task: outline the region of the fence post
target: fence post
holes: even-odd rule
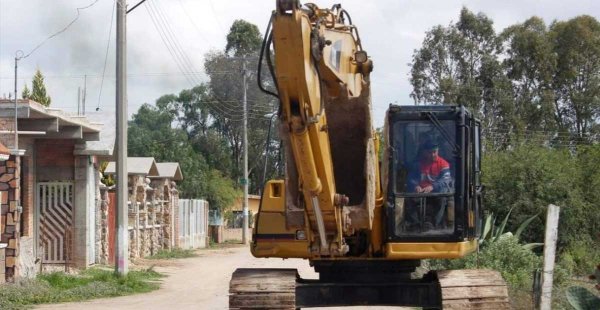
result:
[[[555,253],[558,229],[558,223],[560,207],[550,204],[548,207],[547,214],[546,227],[544,245],[544,259],[542,279],[542,288],[540,308],[542,310],[551,310],[552,301],[551,294],[552,296],[553,276],[555,258]]]

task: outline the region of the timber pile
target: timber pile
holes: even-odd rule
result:
[[[500,273],[496,271],[483,269],[477,270],[455,270],[437,271],[438,277],[442,290],[443,309],[510,309],[507,286]]]
[[[296,309],[295,291],[298,274],[296,269],[250,269],[240,268],[233,273],[230,283],[229,309]]]

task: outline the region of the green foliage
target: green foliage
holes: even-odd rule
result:
[[[433,264],[436,268],[453,269],[488,268],[500,271],[503,277],[512,288],[531,288],[533,271],[541,266],[542,259],[530,250],[523,247],[514,236],[508,235],[504,235],[496,242],[489,243],[480,249],[479,253],[473,253],[463,258],[459,259],[439,261],[434,261]]]
[[[37,69],[32,81],[32,89],[31,94],[28,98],[41,104],[47,107],[51,105],[51,100],[50,96],[48,96],[46,92],[46,88],[44,82],[44,78],[40,70]]]
[[[589,240],[597,230],[597,224],[600,219],[600,215],[596,210],[597,201],[591,191],[598,191],[590,186],[583,181],[591,176],[600,177],[599,171],[596,163],[589,163],[592,171],[588,171],[588,159],[578,157],[579,152],[574,153],[564,150],[530,146],[520,146],[511,151],[495,152],[489,152],[484,156],[483,169],[483,183],[486,184],[485,205],[487,209],[501,216],[505,215],[509,209],[513,209],[513,215],[508,223],[509,230],[514,231],[520,223],[533,214],[540,213],[545,215],[546,207],[550,204],[561,206],[561,210],[559,226],[559,243],[561,247],[577,240]],[[522,232],[522,238],[527,242],[535,242],[543,239],[544,233],[544,216],[531,221],[530,228]],[[596,154],[600,151],[600,146],[594,146],[585,150]],[[582,174],[590,176],[581,178]],[[585,165],[578,164],[583,160]]]
[[[504,139],[488,141],[488,145],[494,149],[502,149],[526,142],[533,143],[567,141],[586,142],[597,141],[600,133],[600,77],[600,23],[592,16],[583,15],[564,21],[555,21],[548,27],[541,18],[533,16],[522,23],[509,26],[497,36],[492,28],[493,21],[481,13],[475,14],[463,7],[457,22],[447,26],[437,25],[427,32],[421,48],[414,52],[411,67],[412,96],[416,102],[439,104],[462,104],[472,109],[482,119],[485,132],[497,133],[490,129],[500,130]]]
[[[107,161],[105,161],[100,164],[100,169],[99,169],[102,174],[102,178],[101,181],[104,185],[108,186],[112,186],[116,184],[116,182],[113,177],[112,175],[105,175],[104,172],[105,171],[107,167],[109,162]]]
[[[567,293],[567,298],[571,306],[577,310],[589,310],[600,309],[600,298],[587,289],[583,287],[577,286],[573,286],[568,288]]]
[[[39,275],[37,279],[24,280],[16,283],[0,286],[0,309],[22,309],[30,305],[48,303],[54,303],[87,300],[95,298],[119,296],[148,292],[158,289],[159,285],[155,282],[163,276],[152,269],[137,271],[131,271],[124,277],[119,276],[111,270],[94,268],[83,271],[78,275],[73,275],[57,272]]]
[[[257,26],[244,20],[239,19],[234,21],[227,36],[227,44],[225,50],[226,53],[232,53],[236,57],[243,57],[254,53],[260,49],[262,41],[261,38],[261,34]]]
[[[187,258],[196,257],[197,255],[194,250],[189,249],[173,248],[175,249],[167,250],[160,250],[155,254],[146,258],[150,259],[176,259]]]
[[[560,256],[561,262],[572,274],[579,275],[587,275],[589,271],[594,269],[596,262],[600,262],[600,248],[598,242],[593,241],[588,238],[581,238],[581,240],[576,240],[566,245],[562,250]]]
[[[22,92],[22,98],[25,99],[29,99],[31,97],[31,93],[26,83],[24,86],[24,88]]]
[[[130,156],[152,156],[159,162],[179,162],[184,178],[179,187],[183,198],[204,198],[208,200],[211,208],[228,208],[239,194],[231,180],[225,177],[218,171],[210,167],[201,153],[196,151],[184,130],[176,128],[172,128],[171,124],[177,120],[173,103],[177,96],[171,95],[161,97],[157,101],[157,106],[143,105],[133,117],[128,134],[128,144]]]
[[[426,33],[422,47],[414,52],[412,64],[410,81],[413,87],[412,98],[417,102],[439,104],[461,104],[467,106],[483,120],[484,128],[488,128],[499,112],[503,110],[510,100],[510,85],[503,73],[498,55],[502,49],[493,27],[493,21],[484,14],[476,14],[463,7],[458,22],[445,26],[437,25]]]
[[[229,164],[229,171],[220,170],[225,174],[235,179],[241,179],[243,166],[243,99],[244,93],[242,72],[245,64],[246,72],[255,72],[258,65],[258,55],[262,39],[257,26],[242,20],[236,20],[233,24],[227,37],[227,45],[224,52],[216,51],[208,53],[205,57],[204,68],[210,79],[204,94],[205,110],[211,115],[207,124],[212,130],[193,138],[199,146],[203,146],[205,159],[209,160],[208,153],[223,154],[229,154],[228,160],[221,162]],[[247,85],[248,133],[249,191],[255,193],[260,192],[262,185],[262,178],[266,157],[270,163],[267,167],[267,178],[275,176],[279,164],[278,153],[276,146],[278,132],[276,124],[272,128],[269,154],[265,154],[269,120],[266,115],[277,110],[278,102],[271,97],[261,92],[257,85],[257,74],[246,74]],[[263,74],[263,81],[266,85],[273,84],[269,74]],[[263,72],[269,72],[264,63]],[[223,140],[217,142],[217,137]]]
[[[555,82],[553,86],[557,99],[558,111],[563,124],[569,126],[578,138],[586,138],[593,126],[598,126],[598,118],[600,114],[600,79],[598,73],[600,69],[600,24],[594,17],[587,15],[582,15],[566,21],[556,21],[550,26],[549,39],[552,43],[553,49],[557,56],[557,64],[554,78]]]
[[[505,229],[509,218],[512,211],[512,208],[505,217],[501,224],[498,226],[495,225],[496,221],[496,216],[492,213],[486,216],[484,223],[483,232],[479,239],[479,244],[482,245],[499,241],[502,237],[512,236],[518,241],[522,233],[532,221],[538,217],[538,214],[530,217],[521,223],[514,234],[510,232],[505,233]],[[531,250],[539,246],[543,245],[543,243],[530,243],[522,245],[524,248]]]

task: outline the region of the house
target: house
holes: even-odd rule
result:
[[[0,262],[5,267],[0,269],[5,275],[0,280],[12,281],[20,277],[33,277],[41,269],[55,267],[70,267],[84,268],[96,262],[96,224],[98,211],[97,195],[100,184],[98,156],[111,156],[115,139],[101,139],[106,128],[101,123],[92,121],[86,116],[68,114],[58,109],[48,108],[30,100],[18,100],[15,107],[15,100],[0,100],[0,142],[10,150],[10,158],[0,162],[1,228],[1,242],[5,248],[5,261]]]
[[[242,240],[243,220],[243,198],[240,198],[235,201],[234,205],[230,208],[231,214],[227,219],[226,224],[223,230],[222,240],[226,241],[229,240]],[[254,215],[258,214],[258,212],[260,205],[261,196],[257,195],[248,195],[249,228],[252,228],[253,226]]]

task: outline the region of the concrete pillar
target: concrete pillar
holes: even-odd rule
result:
[[[74,196],[73,215],[73,230],[71,235],[72,245],[72,251],[69,256],[75,267],[84,269],[88,266],[90,258],[90,253],[89,248],[94,246],[89,239],[89,231],[96,228],[90,226],[95,223],[90,223],[90,212],[94,211],[94,206],[90,206],[89,202],[94,198],[90,198],[89,183],[93,181],[89,179],[90,175],[88,170],[91,165],[91,158],[88,156],[75,156],[74,173],[75,177],[73,198]]]

